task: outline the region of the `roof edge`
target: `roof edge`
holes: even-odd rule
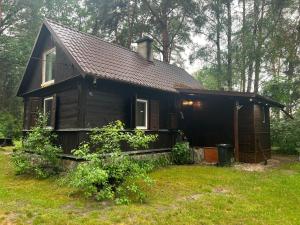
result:
[[[77,68],[82,76],[85,77],[86,73],[80,66],[79,64],[73,56],[68,50],[52,28],[47,19],[45,19],[43,23],[49,31],[53,36],[55,40],[63,50],[66,54],[69,59]],[[50,19],[49,21],[51,21]],[[54,23],[56,23],[55,21]]]
[[[186,94],[194,94],[220,96],[240,97],[241,98],[251,98],[260,100],[265,102],[273,106],[283,109],[286,106],[268,97],[263,96],[252,92],[248,92],[228,91],[222,91],[214,90],[196,89],[192,89],[176,88],[176,89],[179,93]]]
[[[23,73],[22,78],[20,81],[16,96],[19,97],[23,96],[21,94],[21,87],[23,83],[23,81],[25,77],[25,75],[27,71],[27,69],[31,60],[34,50],[35,50],[38,39],[40,36],[42,29],[44,25],[43,23],[42,23],[39,28],[38,34],[35,39],[33,47],[31,50],[30,56],[28,60],[27,61],[25,69]]]

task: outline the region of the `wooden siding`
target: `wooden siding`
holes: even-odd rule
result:
[[[160,115],[159,111],[160,113],[160,105],[158,100],[152,100],[148,101],[150,102],[150,108],[149,112],[150,116],[150,130],[159,130]]]
[[[254,122],[253,109],[254,105],[251,103],[247,103],[249,104],[243,104],[242,108],[239,109],[238,114],[239,120],[238,118],[239,135],[238,133],[239,139],[239,161],[244,162],[254,161],[255,159],[255,150],[254,129]]]
[[[86,103],[86,127],[100,127],[114,121],[119,120],[126,122],[126,120],[130,115],[128,114],[130,105],[130,100],[125,97],[114,94],[101,91],[94,91],[88,93]]]
[[[59,129],[76,128],[78,124],[78,90],[76,89],[72,89],[57,93],[57,115],[56,119],[57,129]]]
[[[255,124],[254,122],[255,130],[255,134],[256,154],[256,162],[260,162],[271,157],[271,152],[270,131],[270,123],[269,112],[269,108],[266,106],[255,104],[254,107],[254,118]]]
[[[270,129],[269,108],[265,106],[251,103],[243,106],[239,111],[239,135],[240,157],[241,162],[255,163],[263,161],[271,157]]]
[[[175,96],[167,93],[158,91],[115,82],[103,80],[99,80],[95,86],[92,81],[87,79],[86,92],[86,104],[85,127],[88,128],[105,125],[110,122],[117,120],[122,120],[125,124],[126,128],[135,128],[134,123],[134,111],[135,99],[139,98],[148,100],[149,104],[148,118],[149,130],[169,129],[169,120],[170,113],[175,113]]]
[[[38,41],[37,46],[33,54],[27,73],[30,73],[30,79],[28,79],[24,90],[24,94],[41,88],[42,81],[42,77],[43,53],[51,48],[56,47],[56,60],[53,71],[53,74],[55,82],[56,83],[60,82],[73,77],[79,75],[78,71],[70,61],[62,49],[55,42],[52,37],[49,31],[47,29],[41,33],[40,39]]]
[[[76,128],[78,120],[78,90],[75,88],[69,89],[61,91],[51,92],[47,92],[40,95],[40,97],[33,96],[25,97],[24,100],[24,130],[28,130],[35,125],[36,118],[38,112],[43,112],[43,98],[56,95],[57,100],[56,105],[56,115],[55,128],[57,129]]]

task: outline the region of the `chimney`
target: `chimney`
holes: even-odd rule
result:
[[[153,57],[152,46],[153,39],[147,36],[146,36],[136,41],[137,45],[137,50],[138,54],[139,54],[144,58],[149,61],[153,61]]]

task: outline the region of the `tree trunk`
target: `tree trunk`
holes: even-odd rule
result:
[[[227,77],[228,89],[231,90],[232,90],[232,42],[231,38],[232,34],[232,25],[231,8],[231,0],[227,0],[226,4],[227,8],[227,16],[228,22],[227,27],[228,25],[227,36],[227,46],[228,50],[227,57]]]
[[[96,17],[92,30],[92,34],[96,36],[97,36],[100,28],[100,25],[98,20]]]
[[[249,56],[249,60],[248,77],[248,81],[247,92],[251,92],[253,79],[252,80],[253,74],[253,66],[256,56],[256,52],[257,34],[258,21],[259,13],[259,9],[258,0],[253,0],[254,4],[254,20],[252,36],[251,47]]]
[[[218,89],[221,89],[221,77],[222,73],[221,64],[221,55],[220,38],[221,29],[220,14],[220,8],[219,10],[220,5],[220,1],[218,0],[217,0],[216,15],[217,24],[216,31],[216,36],[217,54],[217,73],[218,71],[217,77]]]
[[[254,93],[258,93],[260,76],[260,72],[262,56],[263,34],[262,35],[263,29],[262,31],[264,15],[265,0],[262,0],[261,10],[261,14],[260,18],[258,22],[258,30],[257,41],[257,45],[255,53],[255,70],[254,89]]]
[[[241,86],[242,92],[245,92],[246,88],[246,45],[245,41],[246,33],[246,0],[243,0],[242,24],[242,60],[241,77]]]
[[[162,4],[162,16],[160,21],[162,37],[162,49],[163,61],[167,63],[169,63],[170,62],[169,55],[170,42],[169,35],[167,13],[168,2],[167,1]]]
[[[248,75],[247,88],[247,92],[251,92],[252,87],[252,83],[253,79],[252,80],[253,74],[253,60],[251,60],[249,64],[248,71]]]
[[[163,23],[162,28],[162,42],[163,46],[162,50],[163,60],[164,62],[168,63],[170,62],[169,55],[169,45],[170,47],[169,40],[169,36],[168,27],[166,23]]]
[[[2,21],[2,0],[0,0],[0,25]]]
[[[126,46],[129,50],[132,42],[133,36],[133,27],[136,14],[137,2],[137,0],[136,0],[133,2],[132,11],[130,8],[132,7],[129,7],[128,12],[129,10],[128,20],[129,26],[128,30],[129,28],[129,32]]]

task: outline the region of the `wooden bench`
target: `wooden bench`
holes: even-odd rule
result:
[[[0,138],[0,147],[11,146],[13,146],[13,142],[12,138]]]

